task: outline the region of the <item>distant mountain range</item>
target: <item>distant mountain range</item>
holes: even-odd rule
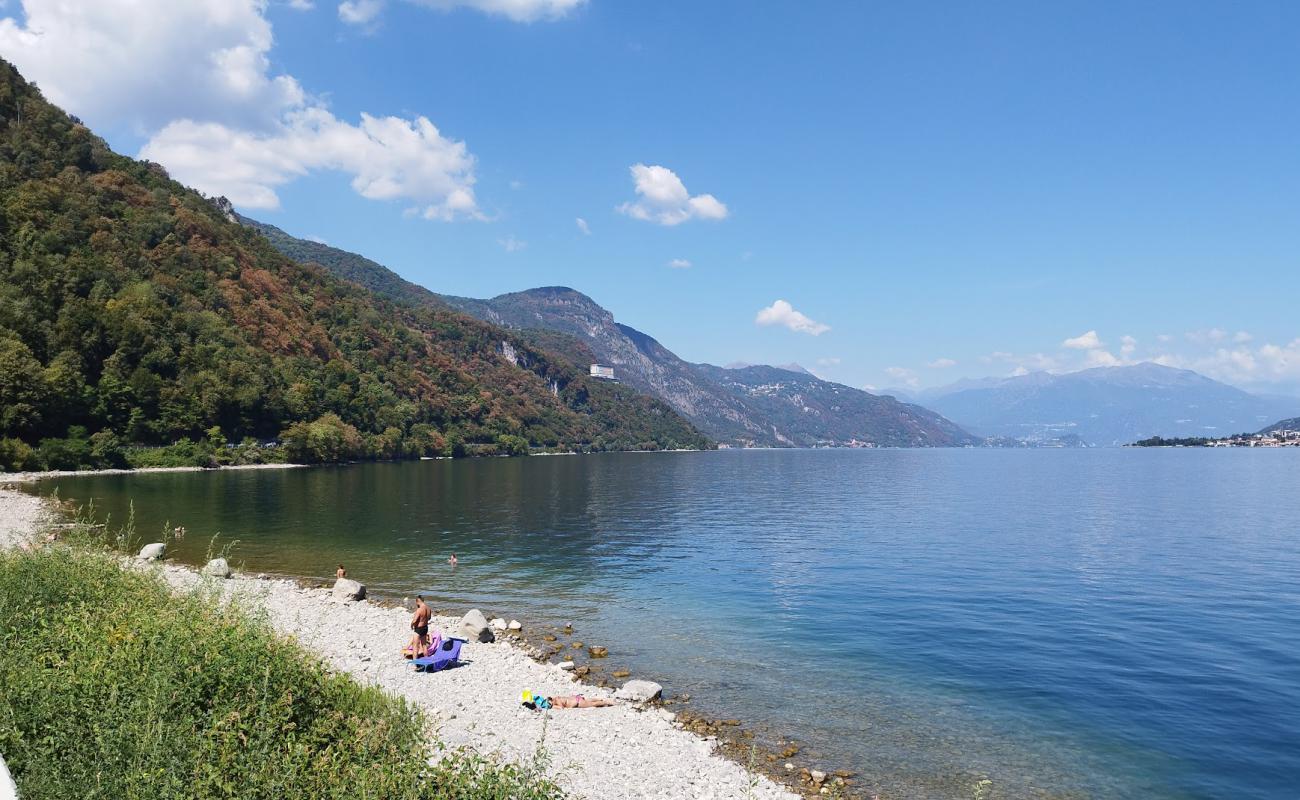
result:
[[[911,398],[937,411],[976,434],[1035,442],[1073,437],[1093,446],[1121,445],[1152,436],[1172,437],[1217,436],[1253,431],[1272,420],[1295,415],[1300,409],[1300,399],[1257,396],[1191,371],[1147,363],[1128,366],[1095,368],[1066,374],[1039,372],[1008,378],[966,379],[948,386],[916,393]]]
[[[938,414],[924,408],[817,378],[796,364],[783,367],[735,365],[730,369],[684,361],[647,334],[617,322],[610,312],[585,295],[567,287],[545,287],[483,299],[440,295],[403,279],[375,261],[330,246],[290,236],[274,226],[241,217],[242,222],[261,231],[278,250],[296,260],[319,264],[329,271],[390,298],[413,305],[457,310],[499,326],[517,330],[535,346],[579,360],[586,359],[614,367],[618,380],[662,400],[706,434],[723,443],[742,446],[965,446],[980,441]]]

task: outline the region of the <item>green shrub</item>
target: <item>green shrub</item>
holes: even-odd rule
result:
[[[292,641],[273,634],[265,624],[236,608],[222,608],[203,592],[178,597],[156,576],[122,569],[112,554],[59,547],[39,552],[0,552],[0,747],[26,800],[54,798],[356,798],[428,800],[435,798],[558,798],[561,793],[532,766],[509,766],[460,752],[429,762],[436,752],[421,716],[402,701],[330,672]]]
[[[13,438],[1,438],[0,443],[0,471],[18,471],[39,469],[41,465],[36,453],[35,449],[21,440]]]

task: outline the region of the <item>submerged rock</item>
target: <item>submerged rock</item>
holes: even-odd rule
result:
[[[616,698],[639,702],[647,702],[660,696],[662,692],[662,685],[646,680],[629,680],[615,694]]]
[[[346,578],[339,578],[335,583],[332,590],[332,594],[336,598],[348,600],[363,600],[366,596],[366,586],[355,580]]]
[[[166,545],[163,543],[152,543],[144,546],[140,551],[138,557],[143,560],[150,561],[160,560],[164,557],[166,550]]]
[[[206,575],[222,578],[229,578],[232,573],[227,561],[225,558],[216,558],[209,561],[202,569],[202,573]]]
[[[469,641],[488,643],[495,640],[495,636],[484,615],[477,609],[473,609],[465,614],[461,621],[457,631],[460,637]]]
[[[600,646],[589,646],[588,651],[591,658],[604,658],[608,656],[608,651],[606,647]]]

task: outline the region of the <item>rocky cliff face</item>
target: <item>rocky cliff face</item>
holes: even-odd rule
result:
[[[612,314],[585,295],[565,287],[545,287],[484,300],[444,297],[445,302],[467,313],[509,328],[550,331],[581,340],[600,363],[614,367],[619,380],[661,399],[703,431],[722,442],[747,446],[957,446],[976,443],[974,439],[945,418],[919,407],[819,379],[800,369],[752,366],[734,370],[686,362],[645,333],[616,322]]]

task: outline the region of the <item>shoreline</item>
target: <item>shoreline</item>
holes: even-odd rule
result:
[[[183,466],[169,467],[116,468],[85,470],[62,470],[11,472],[0,472],[0,485],[19,483],[33,483],[49,479],[83,477],[105,475],[124,475],[156,473],[212,472],[242,470],[258,470],[307,468],[316,465],[292,463],[272,463],[266,464],[226,465],[215,467]]]
[[[615,707],[536,713],[519,706],[520,690],[614,698],[612,689],[583,683],[572,673],[536,660],[523,643],[504,635],[491,644],[472,642],[464,646],[461,666],[433,674],[416,673],[399,652],[409,637],[407,610],[373,602],[337,600],[329,589],[310,588],[288,578],[262,578],[239,574],[224,580],[203,576],[191,567],[165,563],[148,566],[179,592],[209,585],[220,589],[222,600],[244,603],[250,612],[263,617],[280,634],[293,637],[331,668],[408,700],[427,714],[441,742],[514,761],[530,760],[543,744],[556,766],[556,778],[568,793],[586,798],[757,798],[761,800],[792,800],[800,796],[757,771],[751,771],[722,755],[721,739],[694,734],[667,707],[619,702]],[[33,540],[40,528],[58,517],[45,499],[13,489],[0,488],[0,547],[14,547]],[[445,633],[456,631],[460,618],[435,615],[431,625]]]

